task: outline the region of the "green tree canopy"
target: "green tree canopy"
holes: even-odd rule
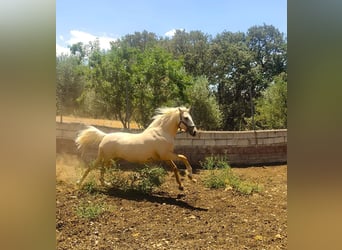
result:
[[[194,31],[177,30],[173,37],[158,37],[155,33],[144,31],[126,35],[111,43],[111,50],[101,50],[98,39],[87,44],[79,43],[70,46],[71,55],[56,58],[57,88],[56,98],[58,111],[67,114],[75,113],[97,117],[120,120],[125,128],[129,128],[131,120],[135,120],[142,128],[148,125],[155,109],[162,106],[172,106],[192,104],[195,120],[202,129],[242,130],[249,129],[254,105],[257,128],[269,128],[286,127],[285,109],[283,105],[286,100],[286,83],[287,57],[287,44],[283,34],[273,26],[264,24],[263,26],[252,26],[247,33],[224,31],[218,34],[214,38],[198,30]],[[275,106],[282,110],[277,116],[274,111]],[[275,97],[278,92],[282,93],[283,100]],[[273,108],[267,107],[271,102]]]
[[[286,73],[282,73],[275,77],[274,80],[267,89],[263,92],[261,97],[256,101],[256,107],[255,124],[258,129],[276,129],[287,128],[287,77]],[[252,120],[248,119],[248,124],[249,122],[251,128],[251,121]]]
[[[190,102],[192,116],[195,123],[198,128],[204,130],[219,130],[221,127],[222,115],[219,109],[219,107],[215,97],[209,88],[208,81],[205,77],[197,77],[194,82],[192,86],[188,88],[189,104]]]

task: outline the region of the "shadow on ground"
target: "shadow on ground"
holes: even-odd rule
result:
[[[184,194],[178,194],[177,197],[171,197],[168,193],[164,192],[157,192],[149,194],[145,194],[134,190],[125,191],[115,188],[110,188],[108,189],[103,191],[103,193],[108,195],[111,196],[123,199],[135,201],[139,202],[143,201],[145,202],[147,201],[152,203],[172,205],[191,210],[196,211],[208,211],[208,209],[206,208],[197,207],[193,206],[182,200],[180,199],[186,195]]]

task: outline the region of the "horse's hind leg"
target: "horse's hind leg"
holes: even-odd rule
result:
[[[87,170],[85,171],[81,179],[78,181],[77,182],[78,185],[81,186],[84,180],[87,176],[91,170],[93,170],[94,167],[92,166],[88,166]]]
[[[107,167],[108,168],[110,164],[110,162],[106,161],[108,162],[103,163],[102,167],[101,165],[100,174],[100,181],[102,186],[110,186],[110,183],[106,182],[105,183],[104,176],[105,173]]]
[[[93,165],[88,165],[88,167],[86,171],[84,173],[81,179],[78,181],[77,182],[78,185],[81,186],[85,178],[86,178],[90,171],[96,168],[97,168],[97,167],[101,160],[98,158],[97,158],[94,163]]]

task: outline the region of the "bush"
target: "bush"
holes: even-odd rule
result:
[[[153,188],[161,186],[165,180],[166,173],[167,173],[163,168],[159,167],[155,167],[149,168],[150,167],[146,167],[144,168],[139,170],[135,173],[134,173],[130,176],[131,182],[131,188],[134,190],[144,193],[151,193],[153,189]]]
[[[111,179],[111,183],[114,187],[126,192],[133,191],[144,193],[144,194],[152,192],[154,188],[156,188],[160,186],[164,183],[166,174],[167,174],[166,170],[162,168],[157,166],[153,167],[146,166],[144,168],[136,170],[132,173],[127,175],[124,171],[117,169],[113,171]]]

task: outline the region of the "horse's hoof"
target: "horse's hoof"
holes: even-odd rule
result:
[[[194,178],[193,177],[191,173],[190,175],[189,173],[188,178],[194,182],[195,183],[198,181]]]
[[[104,183],[106,187],[111,187],[111,183],[110,182],[106,182]]]
[[[178,187],[180,191],[184,191],[184,186],[180,186]]]
[[[101,185],[104,187],[108,187],[106,188],[111,187],[111,183],[109,182],[104,181],[100,183],[102,184]]]

